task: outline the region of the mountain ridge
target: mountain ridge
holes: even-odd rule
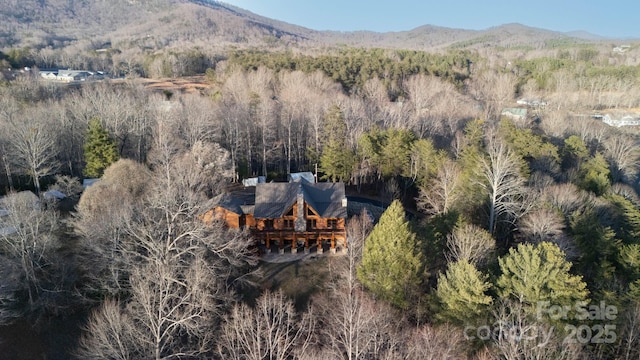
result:
[[[356,31],[319,31],[262,16],[221,1],[209,0],[113,0],[108,2],[63,0],[5,0],[9,3],[0,8],[0,48],[24,47],[39,48],[63,48],[80,42],[102,44],[108,43],[122,47],[137,46],[151,50],[187,44],[194,46],[210,44],[221,47],[257,47],[274,48],[332,46],[344,45],[359,47],[403,48],[417,50],[433,50],[451,48],[476,48],[526,46],[537,48],[544,47],[550,41],[564,41],[569,43],[582,44],[616,40],[580,31],[565,33],[513,23],[496,26],[481,30],[456,29],[426,24],[409,30],[392,32]]]

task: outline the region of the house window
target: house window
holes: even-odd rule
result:
[[[293,229],[294,227],[294,220],[286,219],[284,221],[284,228],[287,229]]]
[[[328,221],[327,219],[327,224],[328,228],[334,229],[337,228],[337,219],[329,219]]]
[[[309,230],[316,229],[317,227],[316,219],[307,219],[307,229]]]
[[[307,207],[307,216],[317,216],[317,214],[309,207]]]
[[[286,216],[294,216],[294,211],[293,206],[286,214]]]
[[[273,229],[274,227],[274,220],[272,219],[268,219],[266,220],[265,221],[265,229]]]

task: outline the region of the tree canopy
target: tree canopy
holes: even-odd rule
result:
[[[89,122],[89,126],[84,147],[84,153],[86,165],[84,169],[84,176],[91,178],[97,178],[101,177],[107,167],[119,159],[119,155],[115,143],[108,133],[103,127],[99,119],[94,119]]]
[[[579,275],[570,274],[571,263],[565,259],[565,255],[556,244],[546,242],[542,242],[536,245],[528,244],[521,244],[509,250],[508,254],[499,259],[501,274],[497,280],[500,296],[504,298],[510,298],[524,304],[535,307],[539,301],[548,301],[554,305],[568,305],[572,306],[578,301],[586,300],[587,294],[586,284]]]
[[[438,277],[438,283],[436,293],[441,305],[438,318],[443,321],[448,321],[460,324],[474,320],[486,314],[492,299],[487,293],[491,286],[487,280],[487,276],[478,271],[473,265],[466,260],[460,260],[449,264],[446,272]]]
[[[405,216],[401,202],[395,199],[385,211],[379,221],[365,241],[362,263],[358,269],[358,279],[370,290],[382,299],[400,308],[406,308],[409,304],[410,299],[414,296],[424,277],[423,271],[424,267],[423,260],[416,236],[411,230]]]
[[[346,143],[347,131],[346,125],[341,111],[338,106],[333,106],[328,111],[325,117],[325,131],[328,137],[320,159],[320,169],[325,174],[324,178],[334,182],[338,180],[348,180],[352,172],[355,161],[352,150],[348,148]]]

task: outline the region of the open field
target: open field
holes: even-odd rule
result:
[[[197,94],[211,86],[205,81],[205,76],[187,76],[185,77],[174,78],[152,79],[140,78],[139,81],[147,88],[154,91],[169,91],[173,93]]]

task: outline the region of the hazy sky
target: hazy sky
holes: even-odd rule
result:
[[[509,23],[519,23],[529,26],[564,32],[582,30],[603,36],[621,38],[640,38],[640,0],[532,0],[528,1],[514,0],[391,0],[385,1],[373,0],[223,0],[222,1],[251,11],[260,15],[317,30],[335,30],[340,31],[369,30],[381,32],[410,30],[422,25],[432,25],[456,28],[478,30]]]

